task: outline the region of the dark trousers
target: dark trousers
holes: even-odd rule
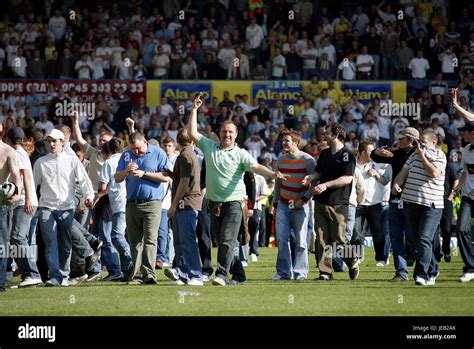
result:
[[[86,265],[85,258],[92,255],[94,251],[90,246],[89,239],[92,243],[95,239],[92,234],[89,233],[78,221],[74,219],[72,225],[72,244],[71,265],[71,269],[70,278],[78,277],[84,275],[86,272]]]
[[[259,229],[261,221],[262,214],[262,210],[254,210],[253,212],[253,216],[249,218],[248,226],[249,226],[250,241],[249,244],[250,249],[250,253],[258,255],[258,250],[257,252],[258,247]]]
[[[450,250],[451,232],[453,213],[453,203],[445,197],[444,203],[444,207],[439,227],[441,235],[443,241],[441,246],[438,234],[435,235],[434,244],[433,246],[434,250],[435,256],[439,261],[443,255],[450,255]]]
[[[217,257],[217,269],[215,274],[227,281],[227,274],[229,273],[232,263],[240,263],[241,266],[239,255],[240,246],[238,239],[239,231],[241,227],[243,214],[241,204],[240,202],[235,201],[220,203],[210,201],[211,221],[211,227],[212,233],[216,238],[218,246]]]
[[[376,261],[385,261],[389,257],[384,255],[385,237],[383,231],[382,208],[381,203],[369,206],[360,206],[356,208],[355,223],[351,243],[353,245],[364,246],[364,238],[363,227],[365,220],[367,220],[374,243],[375,255]]]
[[[202,270],[203,274],[209,276],[213,274],[213,269],[211,263],[211,249],[212,245],[211,228],[211,220],[209,208],[209,203],[208,199],[204,198],[202,205],[202,209],[198,215],[198,220],[196,230],[196,235],[197,235],[200,258],[202,263]]]
[[[471,220],[473,216],[474,210],[474,204],[473,200],[465,196],[462,197],[462,198],[460,211],[458,215],[457,230],[457,234],[458,244],[460,251],[464,264],[463,273],[474,273],[474,253],[472,245],[471,224]]]
[[[258,246],[261,247],[266,247],[268,246],[267,235],[268,237],[267,230],[267,210],[268,209],[264,208],[261,212],[261,218],[259,226],[259,231]]]

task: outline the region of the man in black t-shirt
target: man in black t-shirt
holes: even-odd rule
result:
[[[317,236],[318,252],[318,262],[320,274],[319,280],[327,281],[331,280],[333,271],[332,262],[332,257],[337,255],[348,265],[350,278],[354,280],[359,276],[359,263],[356,252],[347,240],[345,235],[348,213],[349,199],[352,187],[352,180],[355,170],[356,160],[353,154],[344,146],[345,130],[341,125],[337,124],[332,126],[327,126],[325,134],[330,148],[323,150],[319,156],[314,175],[304,177],[303,184],[308,185],[315,182],[320,182],[313,188],[315,205],[314,211],[315,217],[315,228]]]

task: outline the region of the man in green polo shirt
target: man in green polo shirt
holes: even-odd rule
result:
[[[203,152],[206,163],[206,181],[207,189],[206,196],[209,200],[211,213],[211,228],[218,244],[217,267],[213,284],[224,286],[229,282],[227,277],[234,255],[234,251],[239,248],[237,239],[242,219],[242,207],[246,193],[243,176],[246,171],[250,171],[266,177],[286,179],[280,172],[274,172],[257,163],[247,151],[238,147],[235,142],[237,135],[237,130],[234,124],[230,121],[223,123],[220,130],[220,143],[215,142],[201,135],[197,129],[197,111],[203,103],[198,96],[194,102],[188,124],[188,132],[196,141],[197,145]]]

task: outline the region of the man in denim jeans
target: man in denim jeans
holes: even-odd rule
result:
[[[6,274],[8,258],[9,244],[8,246],[9,226],[9,220],[11,209],[11,205],[19,200],[22,187],[22,183],[20,173],[16,159],[16,155],[14,149],[2,142],[1,137],[3,130],[3,126],[0,122],[0,185],[7,181],[14,183],[17,187],[17,193],[9,200],[4,202],[0,202],[0,292],[5,291]]]
[[[8,144],[14,148],[16,152],[18,164],[23,183],[23,189],[20,200],[13,205],[13,215],[11,233],[11,244],[20,250],[29,251],[28,256],[17,256],[15,260],[22,274],[22,280],[19,284],[18,287],[34,286],[42,283],[35,259],[36,255],[33,249],[28,242],[28,236],[32,219],[36,212],[38,205],[38,200],[36,196],[32,167],[28,155],[22,145],[25,135],[22,127],[14,127],[8,131]]]
[[[92,184],[83,166],[77,156],[63,151],[64,133],[54,128],[46,137],[49,145],[49,153],[36,161],[33,169],[35,184],[40,187],[39,216],[39,222],[45,246],[45,252],[50,278],[46,281],[45,286],[68,286],[72,245],[71,234],[71,229],[74,217],[75,193],[76,181],[81,189],[87,206],[91,207],[94,196]]]
[[[286,183],[282,185],[281,180],[276,180],[273,205],[276,209],[276,234],[278,249],[278,255],[276,265],[277,274],[272,278],[274,281],[296,279],[294,280],[302,281],[306,280],[308,272],[308,265],[307,240],[308,230],[309,208],[308,202],[312,196],[312,189],[304,188],[301,183],[305,176],[313,173],[316,164],[314,158],[310,155],[299,150],[298,146],[300,142],[301,133],[293,131],[282,131],[282,143],[284,152],[281,153],[277,162],[277,169],[284,174],[292,175],[292,178]],[[293,230],[295,237],[295,249],[294,264],[292,261],[290,249],[290,234]]]
[[[441,217],[444,205],[444,186],[446,162],[446,156],[437,146],[438,139],[435,131],[425,130],[417,142],[416,152],[411,155],[394,181],[392,193],[402,193],[401,199],[408,210],[409,222],[411,227],[416,249],[416,260],[414,272],[415,284],[421,286],[434,285],[439,274],[438,265],[433,250],[433,242]],[[403,193],[400,185],[404,184]]]
[[[126,198],[126,190],[125,183],[117,183],[114,178],[120,157],[123,151],[120,140],[115,138],[104,144],[104,150],[108,157],[105,161],[99,176],[99,192],[107,191],[112,213],[112,220],[111,239],[112,243],[120,257],[121,274],[117,275],[109,274],[109,276],[101,280],[105,281],[127,281],[132,271],[133,265],[130,248],[129,244],[125,238],[126,222],[125,214]]]
[[[171,221],[173,228],[175,255],[175,268],[167,269],[164,272],[167,277],[174,281],[173,285],[181,285],[186,284],[196,286],[202,286],[203,282],[198,243],[196,239],[196,232],[198,213],[202,206],[202,196],[200,186],[200,171],[198,159],[194,151],[194,144],[186,129],[181,129],[177,136],[177,142],[181,149],[180,155],[176,159],[173,172],[172,203],[167,213]]]
[[[246,191],[243,179],[244,171],[251,171],[263,176],[284,179],[285,177],[280,173],[269,170],[262,165],[258,165],[252,156],[246,151],[236,146],[237,129],[234,123],[230,121],[222,123],[220,131],[220,144],[205,137],[198,132],[197,125],[197,111],[203,102],[198,96],[194,101],[188,124],[188,131],[191,137],[197,141],[197,145],[203,152],[206,162],[206,178],[207,188],[206,197],[210,200],[211,214],[211,228],[218,244],[216,277],[212,280],[214,285],[225,286],[228,282],[227,276],[230,269],[231,263],[239,249],[239,245],[237,239],[243,216],[242,206]],[[240,280],[233,280],[234,284],[238,284]]]

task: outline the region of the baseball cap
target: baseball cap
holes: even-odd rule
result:
[[[465,123],[465,126],[462,127],[457,129],[459,131],[470,131],[468,132],[474,131],[474,122],[470,122],[472,121]]]
[[[56,140],[60,139],[63,140],[65,139],[64,133],[61,131],[57,129],[54,129],[46,135],[46,137],[50,137]]]
[[[399,139],[406,137],[409,137],[418,140],[420,135],[418,130],[412,127],[407,127],[399,133],[398,138]]]
[[[8,131],[8,137],[11,141],[18,140],[22,140],[25,138],[25,134],[22,128],[17,126],[12,128]]]

